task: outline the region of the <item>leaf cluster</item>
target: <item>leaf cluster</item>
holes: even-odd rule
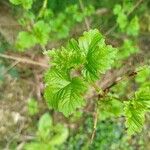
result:
[[[106,44],[103,36],[98,30],[94,29],[84,33],[77,41],[72,38],[66,47],[62,47],[59,49],[55,49],[47,51],[46,53],[51,59],[52,66],[45,76],[46,87],[45,92],[45,98],[49,106],[59,111],[64,113],[64,115],[68,116],[78,108],[82,106],[85,102],[84,97],[83,97],[88,87],[93,83],[100,78],[100,75],[104,74],[107,70],[111,68],[115,58],[117,50],[111,46]]]
[[[113,12],[117,17],[117,22],[121,31],[127,34],[127,35],[136,36],[138,35],[140,27],[139,24],[139,18],[136,16],[134,16],[130,21],[128,18],[128,14],[132,8],[133,7],[133,3],[130,3],[130,5],[121,6],[120,4],[116,4],[114,7]]]
[[[37,150],[35,149],[42,150],[57,150],[60,145],[65,141],[68,136],[68,132],[67,128],[62,125],[58,124],[55,125],[55,127],[52,123],[52,119],[51,117],[48,113],[44,113],[46,114],[42,115],[39,121],[38,126],[36,137],[32,142],[28,143],[25,144],[24,149],[27,150]]]
[[[146,87],[144,88],[140,88],[136,93],[135,91],[135,95],[130,101],[126,102],[125,103],[125,110],[126,122],[126,126],[128,129],[128,133],[131,135],[141,131],[144,124],[145,118],[145,116],[146,112],[150,111],[150,87]]]

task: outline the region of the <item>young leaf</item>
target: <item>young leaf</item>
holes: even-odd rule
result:
[[[62,48],[57,50],[55,49],[52,50],[47,53],[52,59],[53,61],[52,60],[52,65],[59,69],[68,70],[72,68],[77,68],[82,64],[85,62],[85,58],[83,54],[81,53],[77,47],[72,47],[76,45],[72,42],[71,41],[67,48],[62,47]]]
[[[124,12],[120,12],[117,18],[117,23],[118,23],[121,30],[123,31],[127,25],[128,24],[128,20],[127,16]]]
[[[34,24],[33,30],[33,34],[36,39],[37,42],[42,45],[46,45],[48,41],[49,37],[50,28],[48,24],[41,20],[37,22]]]
[[[145,67],[141,67],[139,68],[140,72],[138,72],[138,73],[135,79],[136,79],[136,82],[141,83],[145,83],[149,78],[150,80],[150,66],[143,66]]]
[[[50,133],[50,131],[52,124],[52,120],[49,114],[47,113],[46,113],[40,118],[38,126],[38,133],[37,133],[40,138],[41,139],[45,141],[47,138],[47,141]]]
[[[32,143],[27,143],[24,147],[25,150],[58,150],[54,148],[56,147],[54,147],[49,144],[44,143],[40,142],[30,142]]]
[[[100,113],[99,111],[100,115],[100,119],[103,120],[113,117],[118,117],[122,115],[123,113],[123,103],[117,99],[113,98],[111,95],[105,98],[99,102],[99,107]]]
[[[28,101],[28,111],[30,115],[36,115],[34,114],[38,113],[39,109],[38,108],[38,104],[36,100],[32,98],[31,97]]]
[[[122,5],[116,4],[113,10],[113,12],[116,16],[117,15],[121,12],[122,7],[120,6]]]
[[[12,4],[17,5],[21,4],[21,0],[9,0]]]
[[[29,48],[35,45],[36,44],[36,40],[34,36],[31,34],[27,32],[22,31],[24,32],[19,32],[19,34],[17,38],[16,45],[17,49],[20,51],[24,51],[25,48]]]
[[[135,16],[130,22],[127,28],[127,34],[130,35],[137,36],[139,32],[140,27],[139,24],[139,20],[137,16]]]
[[[45,97],[47,101],[49,106],[56,109],[61,112],[65,115],[67,116],[74,112],[76,108],[80,107],[84,104],[84,100],[82,96],[86,89],[86,85],[82,79],[78,77],[75,77],[71,79],[68,78],[67,74],[66,74],[55,69],[53,69],[47,74],[46,78],[47,82],[47,86],[45,90]]]
[[[135,132],[140,132],[142,129],[144,123],[145,117],[144,118],[145,112],[144,114],[144,109],[139,107],[138,109],[138,107],[136,108],[131,102],[127,102],[125,106],[126,123],[126,125],[127,129],[128,127],[128,134],[131,135],[137,133]]]
[[[150,108],[150,87],[145,87],[140,89],[139,90],[139,91],[135,93],[135,101],[145,108],[145,110]]]
[[[143,88],[138,90],[135,94],[135,95],[134,99],[130,100],[130,101],[125,103],[125,108],[126,122],[126,126],[128,129],[128,133],[131,135],[136,133],[134,132],[139,132],[141,131],[144,124],[145,117],[145,113],[150,110],[149,107],[150,109],[150,87],[148,87],[143,89]]]
[[[94,81],[100,77],[100,74],[105,73],[106,70],[110,69],[111,65],[112,65],[117,51],[116,50],[116,49],[109,45],[106,45],[103,37],[98,30],[94,29],[96,30],[90,30],[89,32],[85,32],[83,36],[79,38],[79,46],[81,50],[85,53],[86,57],[86,62],[84,65],[83,70],[82,72],[84,77],[88,79],[90,81]]]
[[[127,58],[131,55],[137,52],[138,52],[139,49],[137,48],[133,41],[126,39],[125,39],[123,44],[120,48],[119,52],[118,53],[118,58],[122,60],[123,59]]]
[[[33,2],[33,0],[9,0],[12,4],[17,5],[18,5],[22,4],[23,8],[29,10],[27,9],[31,9]]]

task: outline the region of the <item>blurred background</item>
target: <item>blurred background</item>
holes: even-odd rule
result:
[[[30,2],[23,5],[23,7],[19,5],[14,5],[7,0],[0,0],[0,150],[16,150],[23,149],[24,145],[34,140],[37,135],[37,125],[41,117],[45,112],[49,113],[53,121],[53,125],[62,124],[69,130],[66,138],[62,136],[65,140],[61,142],[53,149],[66,150],[83,150],[87,149],[94,150],[150,150],[150,117],[147,113],[145,124],[141,133],[131,137],[127,135],[124,116],[112,115],[114,111],[110,106],[101,108],[94,139],[91,145],[89,142],[93,131],[94,117],[93,101],[89,101],[86,107],[80,110],[68,118],[64,117],[61,113],[48,109],[43,97],[44,84],[43,81],[43,76],[48,66],[49,60],[47,56],[43,55],[42,49],[51,49],[66,45],[69,38],[78,38],[86,30],[97,28],[105,35],[107,43],[119,48],[119,53],[116,64],[113,65],[114,69],[108,74],[108,78],[113,75],[119,70],[120,75],[130,71],[130,69],[145,64],[149,65],[150,59],[150,0],[95,0],[48,0],[45,8],[43,3],[47,1],[36,0],[32,1],[32,8],[26,10],[25,8],[30,7]],[[50,33],[44,48],[40,44],[36,44],[30,48],[28,43],[30,39],[24,41],[19,39],[18,35],[20,31],[28,31],[28,26],[33,24],[40,19],[47,23],[51,29]],[[126,99],[131,95],[131,92],[137,89],[139,80],[134,78],[128,81],[123,82],[117,86],[113,87],[111,92],[118,93],[119,97]],[[146,73],[143,77],[145,82],[150,82],[149,77],[150,73]],[[93,97],[92,89],[87,97]],[[46,33],[45,29],[41,27],[41,31]],[[50,148],[43,148],[40,149],[47,150]],[[120,69],[121,64],[123,67]],[[114,107],[113,109],[118,109]],[[35,148],[30,149],[34,150]]]

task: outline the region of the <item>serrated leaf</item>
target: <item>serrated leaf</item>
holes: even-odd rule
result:
[[[139,89],[135,94],[135,101],[141,104],[145,109],[145,110],[150,108],[150,87],[146,87]]]
[[[52,60],[52,65],[59,69],[68,70],[72,68],[77,68],[82,64],[85,62],[85,58],[84,54],[81,53],[79,48],[77,46],[79,45],[75,45],[75,43],[72,39],[69,44],[67,48],[62,47],[62,48],[57,50],[55,49],[52,50],[48,52],[48,55],[52,58],[53,62]]]
[[[65,115],[67,116],[69,115],[76,110],[76,108],[80,107],[84,104],[84,100],[82,96],[86,89],[86,85],[83,80],[78,77],[75,77],[71,79],[67,77],[69,76],[68,75],[64,73],[59,71],[60,70],[53,69],[46,75],[47,85],[45,91],[45,97],[49,106],[56,109],[61,112]]]
[[[83,73],[84,77],[86,77],[89,81],[93,81],[97,79],[99,79],[100,75],[101,74],[105,73],[106,70],[110,69],[111,65],[112,65],[117,51],[116,50],[116,49],[109,45],[106,45],[103,37],[98,30],[90,30],[89,32],[85,32],[83,36],[80,38],[79,39],[79,46],[82,51],[86,54],[86,63],[84,64]]]
[[[99,31],[95,29],[96,30],[90,30],[89,32],[85,32],[83,36],[77,41],[73,39],[69,42],[67,46],[57,50],[56,49],[46,52],[47,56],[48,54],[52,60],[52,68],[46,73],[45,77],[46,85],[45,94],[45,98],[49,106],[50,107],[54,108],[63,113],[67,116],[77,109],[76,108],[80,107],[84,104],[83,95],[87,87],[86,83],[92,82],[100,78],[100,74],[105,73],[110,68],[113,63],[117,50],[110,45],[106,45],[103,37]]]
[[[150,87],[148,87],[143,89],[143,88],[138,90],[135,94],[135,97],[131,100],[130,101],[125,103],[125,110],[126,122],[126,126],[128,129],[128,133],[131,135],[141,131],[144,124],[145,117],[145,113],[148,111],[150,111]]]
[[[137,69],[140,70],[136,76],[135,78],[136,82],[141,83],[145,83],[150,77],[150,66],[143,66],[145,67],[141,67]]]
[[[25,9],[31,9],[32,8],[33,0],[22,0],[22,4]]]
[[[136,133],[137,132],[141,132],[144,122],[145,118],[144,116],[145,114],[143,108],[138,108],[134,107],[134,106],[131,102],[127,102],[129,103],[126,103],[125,109],[126,121],[126,126],[128,129],[128,134],[131,135]]]

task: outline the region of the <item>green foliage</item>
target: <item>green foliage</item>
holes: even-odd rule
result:
[[[144,66],[137,69],[140,70],[140,71],[136,77],[135,79],[137,83],[141,84],[145,84],[144,85],[148,83],[149,82],[150,82],[149,80],[150,76],[150,66]]]
[[[129,24],[127,28],[127,33],[128,35],[137,36],[139,32],[140,27],[139,24],[139,19],[136,15],[134,18],[133,17]]]
[[[67,150],[65,149],[74,150],[105,150],[109,148],[109,150],[121,149],[122,150],[133,150],[134,148],[134,144],[130,142],[129,142],[127,134],[125,133],[125,129],[123,125],[122,126],[123,120],[124,119],[114,119],[116,118],[111,119],[107,118],[107,119],[102,121],[98,120],[98,123],[97,123],[95,136],[93,141],[92,144],[89,144],[90,136],[93,131],[93,117],[86,114],[84,114],[85,121],[82,125],[81,123],[79,128],[74,130],[74,132],[71,132],[69,137],[62,147],[62,150]],[[141,146],[138,139],[136,139],[136,145],[138,142],[138,146],[141,148]],[[139,137],[142,139],[142,136]]]
[[[28,9],[26,10],[31,9],[32,5],[34,0],[9,0],[12,4],[17,5],[22,5],[24,9]]]
[[[42,45],[46,45],[48,41],[49,36],[50,28],[48,24],[41,20],[40,20],[34,24],[33,29],[33,34],[35,37],[38,44]]]
[[[126,122],[126,126],[128,129],[128,133],[131,135],[141,131],[145,120],[145,114],[148,110],[149,112],[150,104],[150,87],[146,87],[148,88],[142,88],[138,90],[135,94],[135,97],[129,101],[127,102],[125,102],[125,108]]]
[[[133,6],[133,3],[131,2],[127,3],[129,2],[128,1],[124,2],[124,6],[122,7],[121,5],[117,4],[115,6],[113,10],[113,12],[116,16],[117,14],[117,22],[121,31],[126,33],[127,35],[136,36],[138,35],[140,27],[139,24],[139,18],[136,16],[135,16],[130,20],[128,19],[128,15]]]
[[[17,38],[16,44],[16,48],[17,47],[19,51],[23,51],[27,48],[28,49],[31,47],[35,46],[35,44],[40,44],[42,46],[47,44],[49,37],[50,28],[49,28],[48,24],[41,20],[40,20],[34,24],[33,27],[32,31],[28,32],[23,32],[25,31],[20,32]]]
[[[57,147],[62,144],[66,139],[68,136],[68,132],[67,128],[59,124],[53,125],[52,124],[52,119],[48,113],[45,113],[40,119],[38,125],[37,136],[34,141],[33,141],[29,143],[25,144],[24,149],[27,150],[45,150],[56,150],[60,149]]]
[[[47,86],[45,90],[45,97],[47,101],[48,105],[57,110],[64,113],[64,115],[68,116],[69,115],[77,108],[82,106],[85,103],[83,98],[82,96],[86,89],[86,87],[85,83],[81,78],[77,77],[75,77],[71,79],[70,80],[68,76],[67,78],[67,74],[65,74],[57,70],[52,69],[47,75],[49,79],[46,81],[48,85]]]
[[[83,21],[86,16],[91,16],[94,12],[94,7],[91,6],[93,5],[86,6],[83,12],[82,12],[77,4],[66,7],[64,11],[57,14],[54,14],[54,13],[51,9],[47,8],[47,1],[44,1],[43,6],[39,11],[39,15],[37,16],[32,13],[34,12],[28,11],[30,10],[24,12],[22,17],[19,21],[20,25],[27,31],[20,31],[18,37],[17,36],[16,46],[19,51],[25,51],[25,49],[28,49],[35,46],[36,44],[40,44],[42,47],[46,45],[49,40],[56,40],[60,39],[67,38],[72,27],[77,23],[79,23]],[[24,1],[18,0],[12,0],[12,3],[17,5],[18,4],[22,4],[26,9],[27,7],[27,10],[30,3],[32,7],[32,4],[33,0]],[[23,4],[26,4],[25,7]]]
[[[20,32],[17,38],[16,44],[16,48],[17,47],[19,51],[24,51],[24,48],[29,48],[34,46],[36,42],[36,41],[35,37],[31,34],[27,32],[21,31],[23,32]]]
[[[50,128],[52,124],[52,119],[49,115],[49,113],[48,115],[47,113],[43,115],[40,119],[38,126],[38,133],[37,133],[39,138],[44,141],[48,139],[50,132]]]
[[[104,99],[99,101],[99,109],[100,119],[103,120],[110,118],[117,117],[121,117],[119,116],[123,115],[123,104],[119,98],[118,99],[114,97],[112,96],[114,95],[111,95],[104,98]]]
[[[39,111],[38,104],[36,100],[34,98],[30,98],[28,101],[28,111],[31,116],[37,114]]]
[[[49,106],[59,111],[64,113],[67,117],[69,115],[77,109],[75,108],[81,107],[84,103],[83,96],[89,84],[90,83],[96,81],[99,77],[109,69],[113,63],[116,53],[116,49],[109,45],[105,44],[103,36],[99,32],[99,31],[95,29],[85,33],[80,37],[78,41],[72,39],[66,47],[67,48],[62,48],[58,50],[54,50],[46,52],[52,59],[52,68],[46,73],[45,78],[46,85],[45,94],[45,98]]]
[[[115,4],[116,2],[106,0],[95,5],[102,6],[107,3],[108,7],[103,7],[110,9],[114,7],[113,12],[117,18],[118,31],[111,35],[113,36],[120,37],[120,32],[122,36],[121,39],[123,44],[118,48],[119,52],[117,54],[117,49],[105,43],[105,38],[97,29],[86,32],[77,40],[71,39],[66,46],[46,51],[45,48],[49,41],[58,40],[62,40],[68,37],[73,26],[82,22],[85,18],[94,14],[93,2],[85,4],[84,9],[81,11],[79,4],[73,4],[76,2],[73,0],[70,2],[64,1],[62,5],[58,4],[45,0],[44,0],[42,8],[42,2],[39,2],[41,8],[38,11],[31,10],[34,0],[10,0],[11,3],[15,5],[22,5],[25,10],[23,12],[23,17],[18,21],[24,30],[19,33],[17,38],[16,45],[19,51],[24,51],[33,47],[37,44],[41,46],[44,51],[50,58],[51,62],[50,61],[51,66],[47,71],[45,75],[45,87],[44,96],[49,107],[63,113],[67,117],[73,113],[75,117],[70,122],[81,117],[80,111],[75,113],[74,112],[85,105],[85,95],[90,87],[100,82],[97,81],[106,73],[106,71],[112,68],[113,64],[117,67],[122,65],[122,61],[139,51],[137,44],[135,44],[140,28],[138,14],[130,15],[131,12],[134,7],[133,1],[123,0],[125,1],[116,1],[121,3],[123,5]],[[93,128],[93,123],[89,122],[90,125],[85,129],[83,125],[80,129],[85,134],[73,136],[68,140],[74,145],[69,145],[69,149],[85,149],[89,148],[90,149],[114,149],[130,149],[126,137],[121,139],[121,135],[126,133],[120,133],[120,126],[115,126],[115,124],[107,123],[110,119],[116,120],[116,117],[121,117],[123,114],[126,118],[126,126],[130,135],[134,134],[141,131],[145,120],[145,115],[150,109],[150,84],[149,80],[150,74],[150,68],[146,67],[137,75],[135,79],[138,90],[132,98],[123,103],[123,100],[128,97],[127,89],[129,84],[127,81],[123,81],[108,91],[102,91],[102,95],[97,95],[101,93],[96,93],[96,96],[100,97],[99,105],[99,111],[101,122],[98,121],[95,138],[95,141],[89,146],[89,136],[92,132]],[[25,144],[25,149],[28,150],[53,150],[61,149],[60,145],[64,143],[68,136],[68,130],[62,125],[52,123],[52,118],[46,113],[39,120],[37,132],[35,139],[29,143]],[[33,99],[28,100],[28,110],[30,115],[38,114],[38,103]],[[0,66],[0,79],[4,81],[4,77],[1,75],[4,70],[4,68]],[[108,23],[109,19],[104,16],[104,24]],[[120,140],[121,145],[117,144],[115,140]],[[55,8],[60,7],[61,7],[61,11]],[[70,3],[75,5],[66,5],[68,3]],[[80,28],[76,30],[80,33]],[[128,88],[133,90],[133,86]],[[48,8],[51,4],[52,8]],[[103,19],[99,19],[102,23]],[[117,63],[113,63],[115,59]],[[125,109],[122,108],[124,104]],[[110,5],[111,2],[114,5]],[[112,139],[114,143],[112,145]],[[91,20],[95,17],[89,19]],[[94,24],[96,25],[98,21]],[[111,16],[112,19],[115,19]]]
[[[122,7],[120,6],[122,5],[116,4],[113,11],[116,16],[117,14],[117,23],[118,23],[121,30],[123,31],[123,30],[126,26],[128,23],[127,15],[125,13]]]
[[[119,48],[118,57],[119,60],[123,60],[123,59],[127,58],[133,54],[138,52],[139,50],[139,49],[135,44],[134,42],[128,39],[125,39],[123,45]]]

